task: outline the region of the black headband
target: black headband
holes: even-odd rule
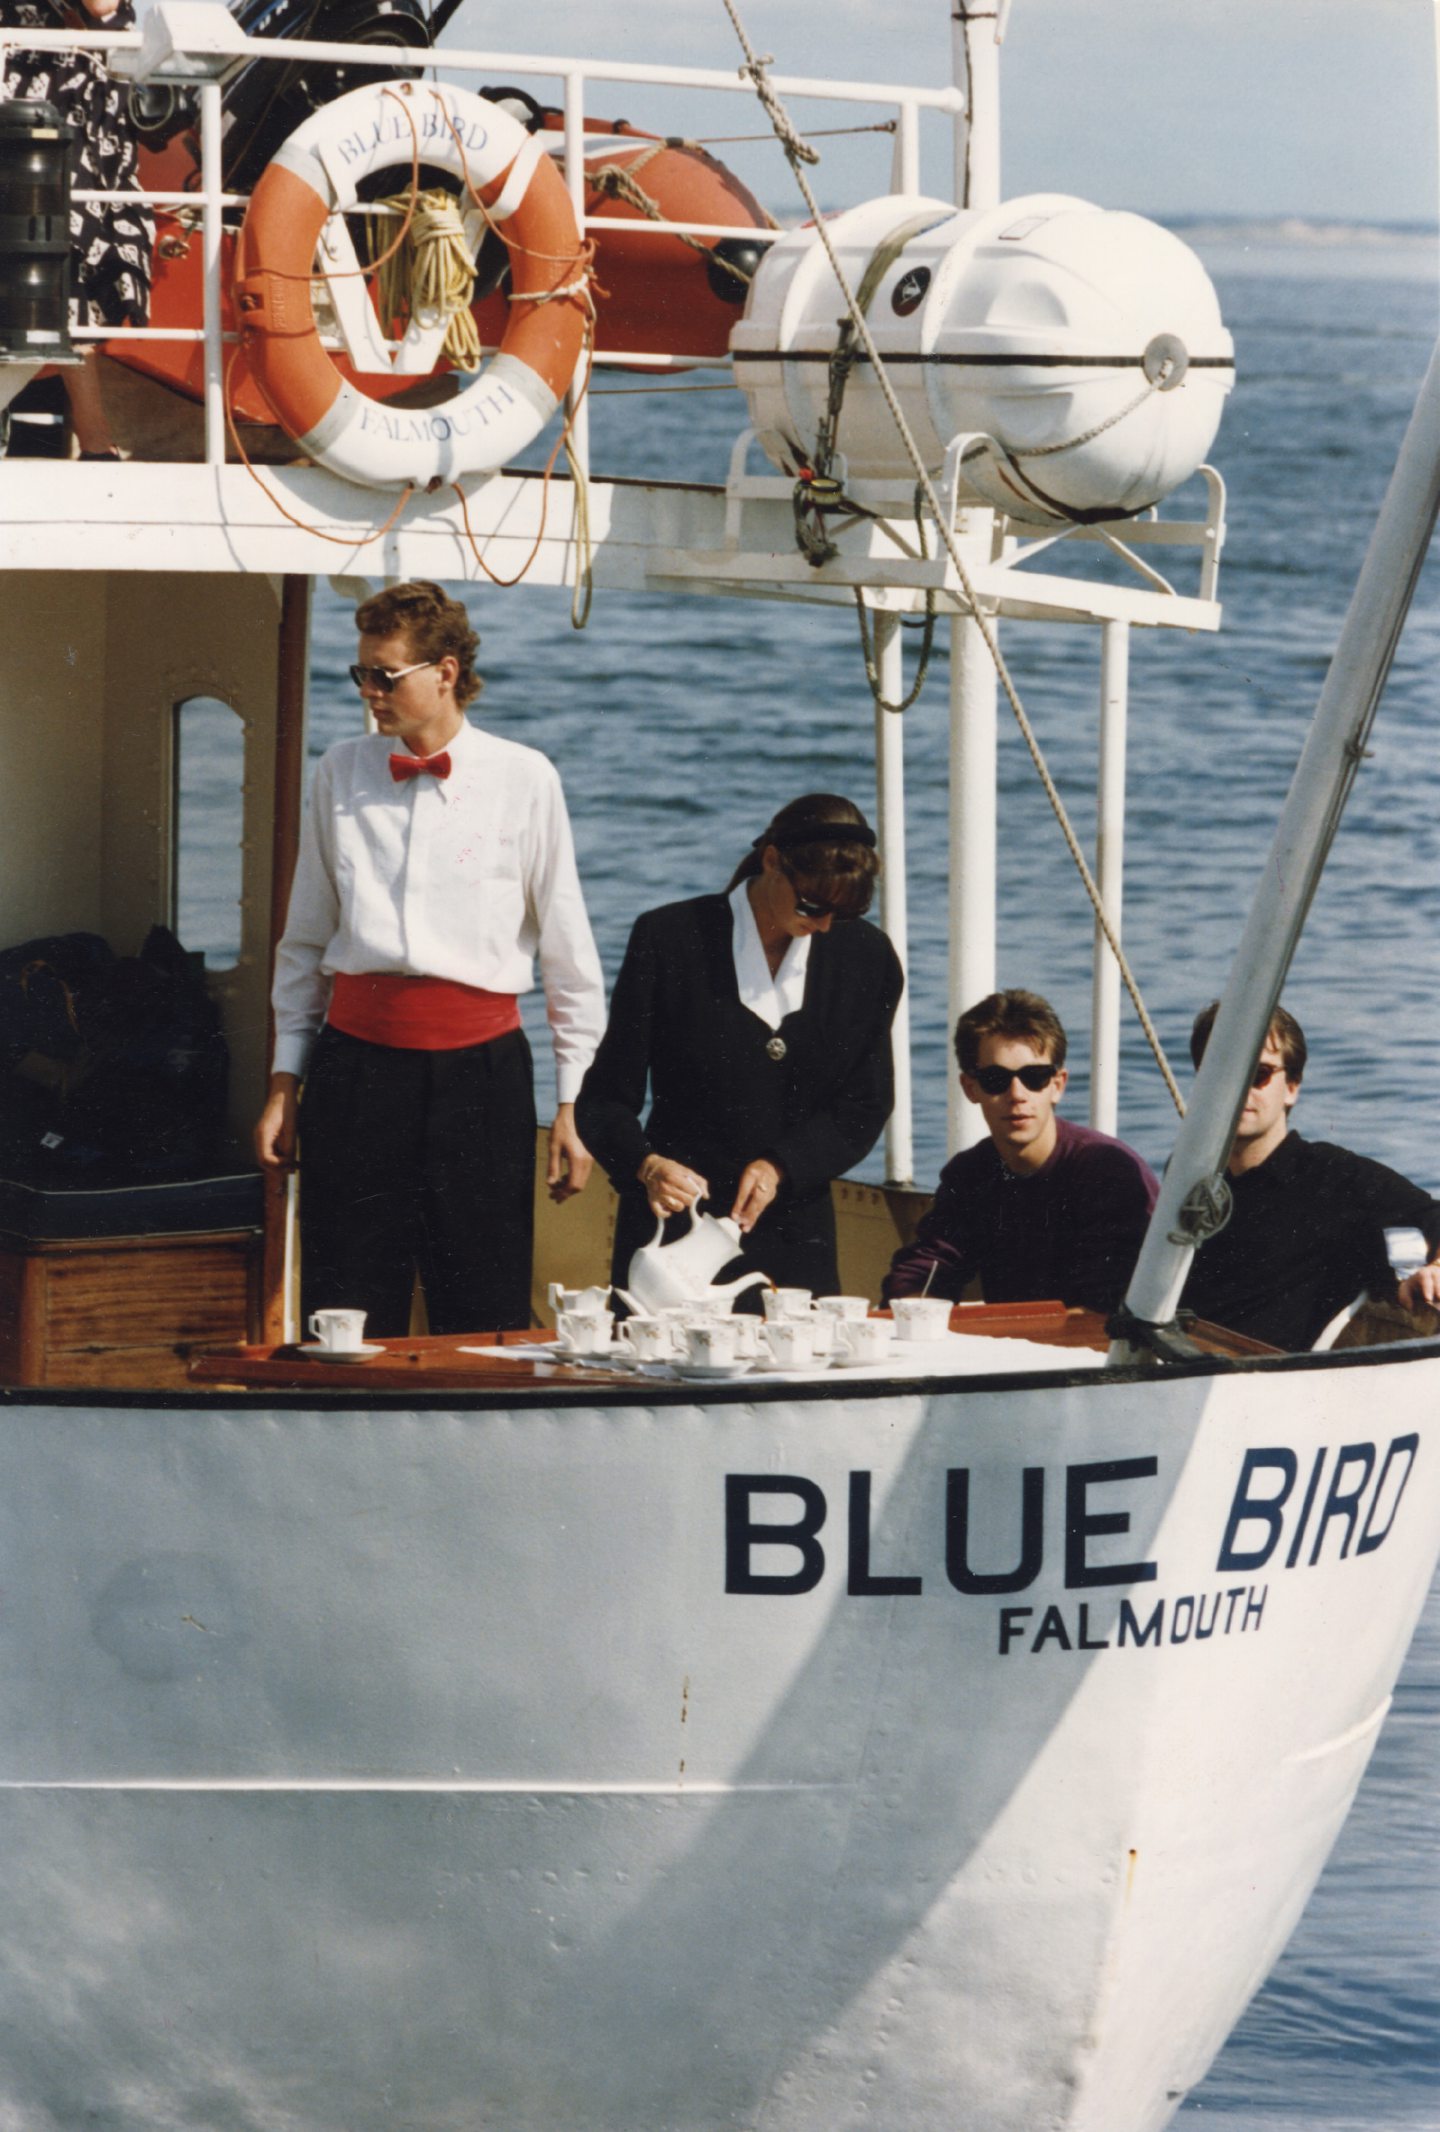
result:
[[[866,823],[824,822],[812,819],[780,828],[772,826],[754,841],[752,848],[759,851],[771,844],[781,851],[807,844],[854,844],[873,850],[878,842],[875,833]]]

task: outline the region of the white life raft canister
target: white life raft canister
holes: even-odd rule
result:
[[[249,368],[284,427],[311,458],[349,480],[372,486],[431,485],[501,468],[532,442],[555,411],[577,368],[588,315],[585,252],[564,182],[541,142],[499,105],[452,85],[376,81],[320,107],[285,141],[255,186],[237,248],[236,301]],[[397,165],[408,175],[417,154],[421,164],[450,172],[508,238],[511,266],[509,317],[500,350],[482,372],[442,406],[404,409],[370,396],[341,376],[319,339],[311,298],[316,246],[329,215],[356,207],[362,182]]]
[[[1047,524],[1125,517],[1149,508],[1203,463],[1234,379],[1234,352],[1212,284],[1196,256],[1173,234],[1134,213],[1103,210],[1076,198],[1045,193],[974,212],[916,196],[887,195],[826,222],[852,291],[869,282],[866,319],[929,471],[939,471],[952,438],[970,436],[962,464],[965,487],[1018,520]],[[744,317],[730,337],[736,375],[762,448],[783,472],[810,464],[831,388],[830,363],[845,306],[818,235],[812,226],[791,232],[771,247],[754,276]],[[835,443],[850,477],[911,482],[915,474],[863,349],[846,381]]]

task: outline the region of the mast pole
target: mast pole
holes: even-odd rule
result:
[[[1204,1222],[1201,1205],[1226,1161],[1252,1070],[1264,1043],[1306,915],[1358,769],[1440,507],[1440,348],[1437,344],[1417,399],[1303,750],[1281,815],[1126,1299],[1125,1312],[1144,1325],[1161,1326],[1173,1318]],[[1136,1346],[1121,1337],[1111,1349],[1111,1360],[1134,1360]]]
[[[973,618],[956,617],[950,625],[950,925],[949,1030],[964,1010],[996,987],[996,942],[997,679],[991,655]],[[980,211],[998,205],[1001,197],[999,68],[1000,0],[951,0],[954,82],[965,94],[965,107],[955,129],[955,186],[957,203]],[[983,1137],[984,1123],[978,1108],[963,1102],[953,1057],[947,1072],[947,1142],[950,1153]],[[957,513],[956,537],[967,564],[983,565],[991,559],[995,515],[990,509],[967,509]]]

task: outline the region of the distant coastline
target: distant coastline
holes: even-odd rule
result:
[[[1256,276],[1293,280],[1316,279],[1362,282],[1435,283],[1440,277],[1440,229],[1423,223],[1349,222],[1335,218],[1298,216],[1251,217],[1196,213],[1163,215],[1155,217],[1192,247],[1213,274],[1233,277]]]
[[[1359,222],[1298,216],[1254,217],[1194,213],[1160,215],[1154,218],[1190,242],[1286,244],[1324,250],[1344,248],[1429,250],[1433,257],[1440,242],[1440,229],[1433,223],[1399,222]]]
[[[1115,210],[1131,207],[1191,242],[1278,243],[1324,249],[1351,248],[1412,248],[1418,251],[1440,249],[1440,223],[1410,221],[1350,221],[1340,218],[1299,215],[1252,216],[1211,212],[1164,212],[1116,198],[1100,203]],[[805,218],[792,197],[770,202],[769,211],[783,228],[798,226]],[[822,203],[822,213],[827,217],[843,211],[836,206]]]

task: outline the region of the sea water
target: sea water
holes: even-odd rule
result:
[[[1437,326],[1433,262],[1424,254],[1258,243],[1218,245],[1209,256],[1237,344],[1238,380],[1213,457],[1229,485],[1221,634],[1134,633],[1124,928],[1127,950],[1183,1086],[1191,1016],[1220,990]],[[633,917],[654,903],[718,887],[779,803],[810,790],[841,791],[873,806],[874,721],[852,611],[599,591],[587,629],[571,630],[568,594],[480,588],[470,595],[487,687],[477,715],[496,730],[545,749],[562,770],[602,961],[613,978]],[[1179,2121],[1209,2117],[1238,2132],[1440,2127],[1440,1610],[1433,1595],[1355,1811],[1291,1946]],[[1299,1124],[1440,1187],[1435,1036],[1440,968],[1440,619],[1433,564],[1422,581],[1365,763],[1284,995],[1311,1039]],[[1001,724],[997,978],[1045,992],[1073,1035],[1070,1115],[1086,1115],[1091,914],[1020,740]],[[928,689],[906,718],[917,1182],[931,1182],[945,1153],[947,709],[943,631]],[[703,373],[656,393],[606,375],[593,403],[596,469],[674,480],[722,480],[744,404]],[[1099,647],[1097,630],[1007,624],[1005,650],[1083,842],[1093,841]],[[312,753],[358,725],[349,604],[321,590],[312,681]],[[1126,1011],[1119,1130],[1158,1166],[1170,1145],[1175,1113],[1132,1014]],[[530,1022],[545,1086],[543,1014]],[[879,1151],[860,1174],[884,1175]]]

